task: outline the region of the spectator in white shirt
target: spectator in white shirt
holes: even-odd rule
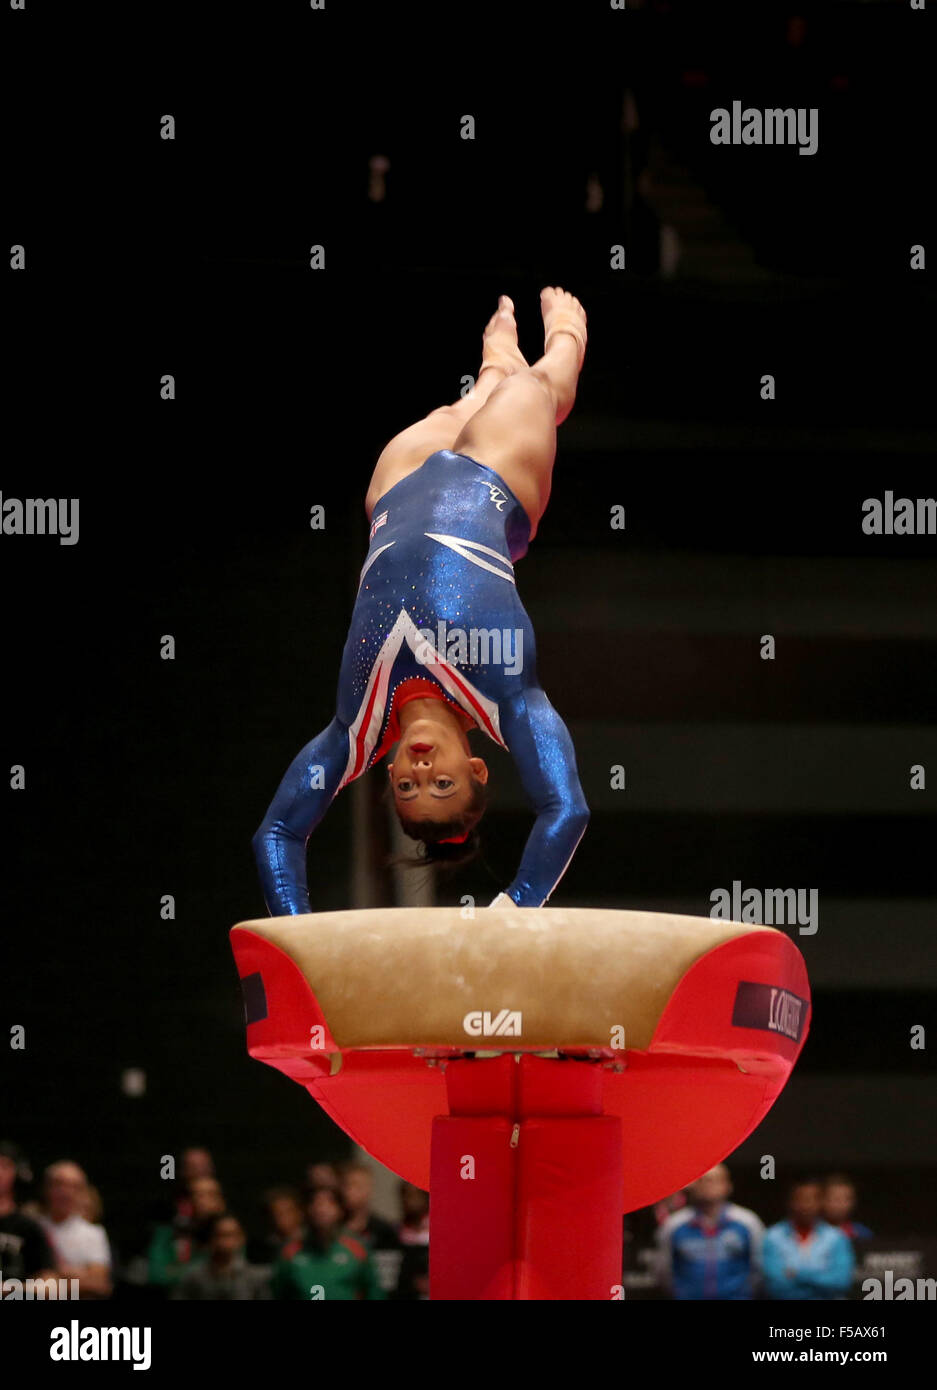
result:
[[[112,1290],[110,1247],[104,1227],[90,1222],[79,1213],[87,1197],[88,1182],[85,1173],[77,1164],[69,1161],[60,1161],[49,1166],[44,1174],[43,1213],[40,1222],[56,1257],[58,1277],[79,1280],[79,1294],[81,1298],[107,1298]]]

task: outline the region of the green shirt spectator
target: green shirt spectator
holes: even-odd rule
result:
[[[324,1250],[309,1242],[297,1253],[290,1258],[278,1260],[273,1269],[272,1282],[273,1298],[280,1299],[315,1301],[382,1300],[385,1296],[379,1282],[374,1264],[366,1248],[355,1238],[343,1234],[337,1236]]]

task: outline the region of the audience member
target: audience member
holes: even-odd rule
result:
[[[55,1256],[57,1274],[61,1278],[78,1280],[79,1297],[84,1299],[109,1297],[112,1290],[111,1267],[112,1261],[108,1238],[102,1225],[93,1223],[80,1214],[81,1207],[88,1202],[86,1174],[76,1163],[64,1160],[52,1164],[46,1169],[43,1192],[43,1215],[40,1222]]]
[[[429,1300],[429,1193],[407,1182],[401,1182],[399,1191],[403,1217],[397,1228],[397,1236],[402,1250],[393,1297],[400,1301]]]
[[[823,1185],[822,1200],[822,1216],[828,1223],[838,1229],[852,1241],[854,1248],[860,1243],[874,1239],[874,1232],[867,1226],[857,1220],[854,1215],[857,1199],[856,1187],[847,1175],[835,1174],[826,1178]]]
[[[208,1232],[212,1219],[226,1211],[226,1203],[218,1180],[213,1177],[203,1176],[193,1179],[189,1185],[189,1213],[177,1215],[172,1223],[158,1226],[153,1234],[148,1253],[148,1283],[153,1288],[169,1290],[174,1286],[190,1266],[200,1262],[207,1257]]]
[[[370,1250],[397,1249],[399,1245],[397,1233],[392,1224],[372,1212],[373,1176],[371,1169],[363,1163],[354,1161],[344,1167],[341,1174],[341,1190],[345,1205],[349,1213],[346,1225],[348,1233],[355,1236]]]
[[[730,1202],[732,1183],[727,1166],[718,1164],[688,1188],[688,1205],[672,1213],[658,1229],[661,1283],[675,1300],[747,1300],[752,1298],[759,1279],[763,1224],[754,1212]]]
[[[223,1213],[210,1218],[206,1229],[207,1249],[205,1258],[189,1267],[182,1275],[171,1292],[170,1298],[187,1301],[254,1301],[270,1298],[268,1271],[249,1263],[244,1255],[245,1235],[239,1220],[231,1214]]]
[[[429,1193],[414,1185],[401,1181],[399,1191],[402,1213],[402,1219],[396,1230],[396,1237],[402,1245],[412,1245],[425,1246],[429,1245]]]
[[[215,1179],[217,1175],[213,1158],[209,1150],[201,1147],[189,1147],[183,1151],[180,1164],[179,1185],[173,1201],[173,1219],[177,1218],[184,1222],[192,1217],[192,1205],[191,1192],[192,1184],[203,1178]]]
[[[17,1184],[32,1178],[23,1152],[11,1141],[1,1141],[0,1146],[0,1281],[16,1280],[23,1284],[27,1279],[55,1278],[55,1257],[39,1222],[19,1211],[17,1201]]]
[[[289,1258],[280,1259],[274,1267],[272,1279],[273,1296],[278,1299],[297,1300],[380,1300],[385,1297],[369,1252],[363,1243],[343,1230],[350,1214],[340,1193],[329,1186],[312,1191],[307,1204],[307,1232],[302,1248]]]
[[[795,1183],[789,1191],[789,1217],[773,1226],[766,1232],[763,1248],[763,1268],[767,1298],[782,1300],[842,1299],[846,1297],[852,1280],[855,1259],[850,1242],[843,1233],[820,1218],[822,1189],[819,1181],[809,1180]]]
[[[339,1188],[341,1184],[338,1167],[334,1162],[312,1162],[306,1168],[306,1188],[310,1191],[323,1187]]]
[[[305,1237],[305,1216],[301,1197],[295,1189],[287,1186],[281,1186],[269,1190],[264,1196],[264,1205],[268,1226],[267,1230],[260,1240],[253,1242],[250,1248],[254,1259],[258,1265],[271,1266],[280,1258],[289,1258],[301,1248]]]

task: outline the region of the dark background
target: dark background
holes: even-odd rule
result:
[[[543,686],[571,728],[593,821],[552,903],[705,913],[718,886],[818,888],[820,932],[796,938],[814,981],[814,1027],[793,1079],[755,1136],[731,1159],[739,1199],[774,1221],[791,1176],[846,1168],[860,1183],[862,1217],[886,1236],[932,1235],[937,1219],[933,1052],[910,1050],[910,1027],[932,1022],[935,981],[934,792],[908,790],[912,763],[937,778],[937,537],[865,537],[859,508],[866,497],[933,495],[932,278],[908,268],[913,243],[935,253],[927,207],[933,18],[901,3],[512,6],[450,15],[332,2],[323,13],[287,5],[231,7],[202,30],[182,3],[113,11],[49,6],[10,17],[8,240],[27,246],[27,273],[11,275],[5,497],[81,497],[79,544],[0,535],[5,667],[4,765],[25,764],[27,790],[5,795],[2,1029],[25,1024],[28,1048],[3,1056],[0,1130],[25,1146],[35,1166],[74,1156],[103,1192],[106,1223],[124,1251],[142,1239],[162,1155],[207,1143],[234,1207],[253,1218],[260,1189],[348,1146],[297,1086],[248,1059],[228,927],[264,911],[249,841],[291,756],[331,718],[338,663],[368,532],[362,504],[373,462],[388,437],[458,392],[478,366],[480,332],[502,291],[514,297],[525,354],[539,353],[538,289],[562,283],[587,306],[591,343],[575,412],[561,431],[552,502],[518,580],[537,633]],[[509,759],[485,748],[493,772],[484,861],[439,890],[439,902],[492,897],[513,875],[531,821]],[[819,107],[819,153],[709,145],[709,110],[732,103]],[[322,910],[348,907],[352,862],[350,795],[339,798],[309,848],[312,903]],[[369,159],[389,159],[385,198],[369,199]],[[144,1098],[121,1093],[126,1067],[147,1072]],[[760,1182],[758,1160],[775,1155],[779,1181]],[[777,660],[759,660],[761,634],[777,636]],[[613,763],[627,767],[628,790],[608,789]],[[760,377],[776,375],[777,400],[760,400]],[[586,211],[588,181],[602,186],[602,208]],[[176,116],[176,141],[158,139],[164,113]],[[311,505],[326,507],[325,531],[308,529]],[[463,114],[476,116],[476,140],[458,138]],[[176,401],[158,396],[165,372],[176,376]],[[613,244],[626,247],[626,270],[608,268]],[[159,659],[162,635],[176,637],[176,660]],[[311,245],[325,246],[326,269],[309,269]],[[614,504],[627,508],[626,531],[609,528]],[[162,895],[175,895],[176,920],[160,920]]]

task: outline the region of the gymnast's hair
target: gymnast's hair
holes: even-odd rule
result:
[[[487,786],[473,776],[471,787],[471,801],[464,813],[450,820],[408,820],[400,811],[399,807],[395,805],[401,826],[406,835],[419,843],[419,850],[413,855],[398,856],[391,860],[392,864],[413,868],[425,867],[431,864],[454,870],[468,863],[478,855],[481,845],[477,824],[481,820],[487,805]],[[455,837],[466,835],[465,839],[455,843],[448,843]]]

